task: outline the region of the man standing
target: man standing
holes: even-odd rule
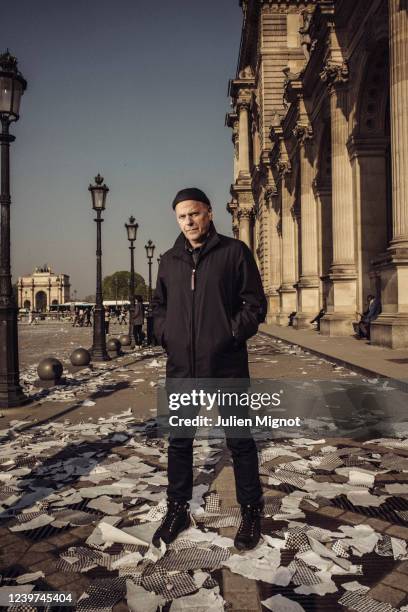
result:
[[[141,295],[137,295],[135,299],[135,303],[132,316],[130,313],[132,326],[133,335],[135,340],[135,344],[141,349],[143,342],[143,334],[142,330],[144,321],[144,317],[143,300]]]
[[[248,358],[246,341],[257,332],[259,323],[264,321],[266,313],[266,300],[257,266],[250,251],[243,242],[218,234],[215,229],[211,204],[206,194],[196,188],[186,188],[177,194],[172,204],[181,232],[173,247],[161,257],[153,304],[154,328],[155,335],[168,354],[166,370],[167,380],[182,379],[212,378],[223,379],[249,379]],[[259,476],[257,448],[248,428],[243,428],[242,437],[230,436],[226,430],[227,445],[232,454],[237,498],[241,506],[242,518],[235,540],[236,547],[242,549],[255,547],[260,538],[260,516],[263,509],[262,491]],[[190,526],[189,501],[192,497],[193,477],[193,436],[181,437],[169,435],[168,464],[167,513],[153,538],[153,544],[158,545],[161,539],[167,544],[173,541],[181,531]]]

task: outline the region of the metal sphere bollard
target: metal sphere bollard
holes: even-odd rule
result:
[[[61,377],[63,370],[63,365],[57,358],[49,357],[42,360],[39,364],[37,368],[37,372],[41,380],[57,380]]]
[[[39,377],[39,381],[44,384],[40,386],[45,386],[57,384],[61,381],[61,377],[63,372],[63,366],[61,362],[57,359],[52,357],[48,357],[40,361],[37,368],[37,372]]]
[[[131,339],[129,335],[128,334],[124,334],[120,336],[120,342],[122,346],[130,346],[131,344]]]
[[[85,366],[90,364],[91,358],[91,353],[86,349],[82,347],[75,349],[72,353],[70,357],[71,364],[74,366]]]
[[[118,356],[119,355],[121,350],[121,342],[119,339],[115,338],[110,338],[107,342],[106,347],[107,345],[107,350],[110,352],[116,352]]]

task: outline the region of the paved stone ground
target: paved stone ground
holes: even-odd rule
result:
[[[15,437],[31,431],[34,425],[51,422],[70,423],[102,422],[130,408],[135,422],[144,423],[155,415],[156,380],[163,374],[163,362],[159,349],[153,351],[130,352],[112,361],[107,368],[86,369],[72,374],[72,384],[55,394],[52,390],[23,408],[4,411],[0,421],[0,431],[13,425]],[[72,546],[81,546],[94,529],[94,525],[77,526],[58,530],[54,528],[14,533],[9,528],[14,522],[7,519],[0,522],[0,585],[12,584],[12,577],[42,570],[46,576],[38,583],[42,590],[72,591],[79,597],[89,586],[90,582],[101,575],[94,571],[65,573],[55,568],[61,552]],[[285,379],[305,381],[320,380],[347,380],[353,373],[330,362],[261,335],[250,344],[250,359],[251,375],[258,378]],[[402,542],[408,542],[408,523],[393,511],[383,511],[378,507],[357,507],[342,497],[341,501],[322,497],[314,504],[303,498],[299,506],[305,516],[299,522],[336,532],[342,526],[369,525],[378,533]],[[31,392],[34,367],[43,356],[55,355],[68,365],[69,354],[77,346],[90,346],[91,330],[84,328],[72,328],[68,323],[56,322],[30,326],[19,325],[22,379]],[[279,593],[300,604],[305,611],[348,610],[337,603],[341,591],[322,596],[294,594],[294,585],[279,586],[245,578],[224,568],[214,575],[219,579],[222,595],[231,610],[263,610],[261,601]],[[347,577],[369,587],[369,601],[384,602],[392,606],[383,610],[399,609],[408,604],[408,560],[396,560],[391,556],[380,556],[372,552],[360,558],[351,557],[352,562],[363,564],[363,574]],[[220,495],[222,507],[236,506],[231,463],[228,454],[224,450],[210,477],[198,481],[207,483]],[[316,456],[327,445],[350,451],[363,448],[364,436],[332,438],[318,444],[310,444],[295,449],[306,460]],[[281,499],[297,490],[296,486],[284,482],[271,484],[269,474],[262,474],[265,497]],[[402,469],[396,468],[376,475],[376,487],[408,482],[408,469],[402,464]],[[314,475],[314,480],[323,483],[347,483],[347,476],[328,470]],[[263,533],[273,535],[288,526],[288,520],[263,519]],[[370,451],[382,459],[390,454],[390,447],[374,444],[364,446],[364,452]],[[271,474],[289,459],[279,456],[265,464]],[[398,495],[398,511],[408,509],[408,495],[404,493]],[[393,448],[392,452],[398,460],[408,457],[408,447]],[[287,566],[295,556],[296,548],[285,552],[283,565]],[[218,530],[222,535],[233,537],[236,527],[225,527]],[[114,611],[128,610],[125,600],[114,605]],[[111,445],[110,452],[125,453],[123,447]],[[116,336],[125,329],[116,324],[111,330]],[[136,524],[127,520],[126,509],[120,513],[124,524]],[[344,582],[344,575],[334,578],[337,586]],[[69,487],[88,486],[71,481]],[[363,380],[360,375],[353,375],[357,384]],[[359,465],[359,451],[356,450],[355,465]],[[6,472],[0,464],[0,477]],[[370,603],[364,610],[371,612]]]

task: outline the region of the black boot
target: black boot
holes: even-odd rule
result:
[[[160,526],[153,535],[152,543],[156,547],[160,547],[160,539],[167,544],[169,544],[174,541],[181,531],[190,528],[191,521],[188,502],[179,502],[171,500],[168,500],[167,512]]]
[[[261,532],[261,519],[260,521],[264,506],[264,502],[262,500],[256,504],[241,505],[241,516],[242,514],[241,522],[234,540],[235,547],[239,550],[247,550],[255,548],[260,540]]]

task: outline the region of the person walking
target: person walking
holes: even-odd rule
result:
[[[142,330],[144,321],[144,314],[143,301],[142,296],[138,295],[137,294],[131,321],[133,332],[134,337],[136,346],[141,347],[143,343],[143,334]]]
[[[74,312],[74,316],[72,326],[75,327],[76,327],[78,323],[78,327],[79,325],[79,309],[77,308],[75,308]]]
[[[126,325],[127,321],[126,320],[126,310],[124,306],[123,306],[120,312],[119,318],[119,322],[121,326],[122,324]]]
[[[167,353],[166,382],[171,384],[180,379],[249,379],[248,355],[246,341],[257,332],[259,323],[265,320],[267,305],[259,272],[251,252],[243,242],[217,233],[213,221],[213,213],[210,201],[202,190],[195,188],[187,188],[178,192],[172,204],[181,232],[173,247],[161,257],[155,291],[152,303],[155,336]],[[226,442],[233,459],[237,500],[241,506],[241,521],[234,543],[238,549],[253,549],[260,540],[260,518],[264,505],[259,474],[257,449],[249,427],[241,427],[238,435],[225,428]],[[168,451],[167,513],[153,537],[153,544],[157,547],[162,539],[168,545],[182,531],[190,526],[189,501],[192,497],[193,475],[193,442],[195,431],[194,427],[185,438],[170,432]]]

